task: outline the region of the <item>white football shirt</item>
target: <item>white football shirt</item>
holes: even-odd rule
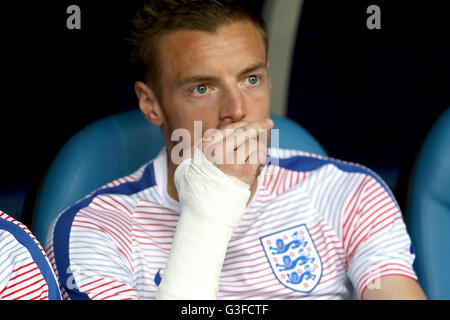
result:
[[[376,285],[376,280],[389,275],[401,275],[417,280],[412,265],[414,258],[409,237],[398,205],[388,188],[378,176],[363,166],[299,151],[270,149],[271,162],[264,167],[258,180],[258,187],[239,226],[235,231],[229,243],[219,283],[218,299],[352,299],[355,292],[360,299],[368,285]],[[167,153],[164,147],[157,157],[134,173],[114,181],[93,192],[59,215],[49,230],[46,251],[59,279],[64,299],[153,299],[164,272],[180,213],[180,204],[167,194]]]
[[[61,298],[57,281],[43,248],[26,226],[8,215],[0,211],[0,300],[60,300]]]

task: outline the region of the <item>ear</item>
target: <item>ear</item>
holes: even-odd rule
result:
[[[139,106],[141,110],[147,119],[152,123],[160,127],[164,122],[164,115],[160,106],[157,98],[152,89],[143,82],[137,81],[135,84],[135,91],[138,98]]]

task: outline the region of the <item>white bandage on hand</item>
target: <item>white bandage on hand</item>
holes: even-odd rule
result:
[[[181,212],[170,254],[156,297],[158,299],[216,299],[218,292],[218,283],[229,240],[233,232],[240,222],[245,212],[247,203],[250,196],[250,186],[234,177],[227,175],[206,159],[202,152],[197,148],[194,153],[193,158],[185,160],[180,164],[175,172],[174,179],[181,205]]]

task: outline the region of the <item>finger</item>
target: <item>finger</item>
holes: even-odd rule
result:
[[[229,134],[226,138],[228,144],[227,148],[231,148],[235,150],[250,140],[255,139],[257,140],[259,136],[261,130],[267,130],[265,129],[259,129],[255,127],[250,127],[246,129],[244,129],[240,128],[235,130],[233,133]]]
[[[211,162],[217,164],[227,164],[231,165],[242,164],[246,164],[248,161],[251,154],[256,154],[260,148],[258,139],[259,138],[255,137],[248,140],[237,148],[226,148],[226,145],[223,143],[217,143],[209,146],[205,148],[203,152],[207,159]],[[257,160],[253,160],[253,162],[257,163]],[[229,143],[230,139],[226,142]]]
[[[249,122],[245,120],[231,123],[219,129],[208,129],[205,133],[203,140],[206,146],[209,145],[214,144],[222,140],[227,139],[227,137],[233,135],[233,132],[239,129],[241,129],[243,133],[250,130],[251,131],[256,130],[257,133],[261,129],[271,129],[273,126],[273,121],[268,118],[262,120]],[[239,143],[234,145],[235,148],[247,140],[255,135],[255,131],[249,134],[249,138],[237,141]]]
[[[245,121],[236,122],[225,127],[221,130],[215,129],[209,129],[205,131],[202,146],[202,150],[208,159],[209,160],[217,164],[231,163],[230,164],[235,163],[234,159],[236,159],[234,152],[240,147],[253,139],[260,141],[264,144],[267,144],[267,136],[268,138],[267,128],[273,127],[273,121],[270,119],[263,119],[263,120],[251,122]],[[239,163],[243,163],[245,159],[240,159]],[[231,128],[235,128],[235,130],[229,129]]]
[[[249,155],[253,153],[253,158],[257,160],[252,160],[253,163],[259,162],[259,159],[263,158],[265,163],[265,157],[260,157],[257,151],[260,150],[264,153],[267,153],[267,134],[260,134],[266,129],[262,129],[257,133],[254,129],[249,129],[246,134],[241,134],[237,131],[235,131],[235,135],[231,136],[229,135],[225,142],[223,140],[211,145],[205,147],[203,151],[207,158],[217,164],[243,164],[249,161]],[[239,140],[237,144],[235,140]]]
[[[247,141],[236,150],[235,152],[236,164],[258,164],[265,163],[266,159],[267,151],[267,146],[257,139],[255,138]]]
[[[245,163],[258,165],[265,164],[267,159],[268,149],[267,144],[263,143],[260,139],[258,142],[257,149],[250,153],[249,158],[245,161],[247,162]]]

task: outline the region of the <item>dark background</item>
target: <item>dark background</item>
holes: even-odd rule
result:
[[[450,9],[446,1],[311,1],[305,0],[295,50],[287,115],[301,124],[321,142],[330,156],[362,164],[372,169],[384,179],[393,191],[404,213],[406,208],[408,185],[416,156],[426,135],[437,118],[450,104]],[[366,28],[367,6],[377,4],[381,10],[381,30],[370,30]]]
[[[332,157],[360,163],[372,168],[389,182],[403,210],[405,205],[407,185],[414,159],[426,134],[436,119],[450,104],[450,77],[449,28],[450,12],[443,1],[412,2],[408,1],[330,1],[305,0],[301,18],[292,69],[288,107],[288,116],[302,125],[316,137]],[[90,123],[108,115],[137,108],[133,85],[136,78],[133,67],[128,61],[129,50],[124,41],[130,26],[130,18],[143,1],[51,1],[44,3],[26,2],[2,4],[2,102],[0,106],[1,143],[0,166],[0,209],[20,219],[26,224],[30,221],[39,187],[52,161],[63,144],[75,133]],[[67,7],[75,3],[81,7],[81,30],[66,29]],[[375,3],[381,7],[381,30],[368,30],[366,7]],[[245,1],[256,11],[260,11],[264,1]]]

